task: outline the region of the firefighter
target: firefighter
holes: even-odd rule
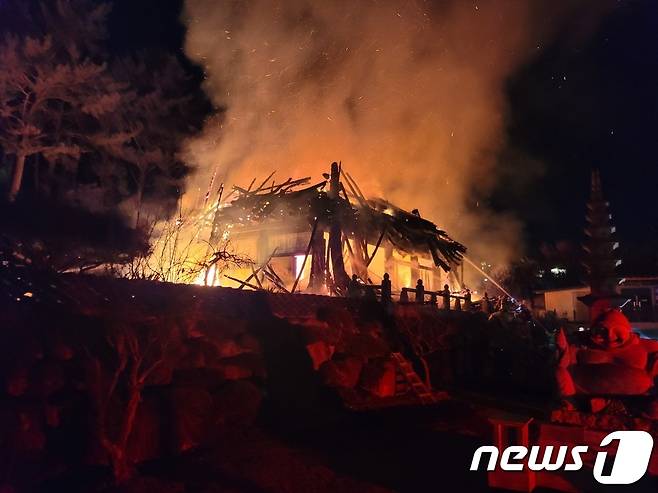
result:
[[[418,279],[416,286],[415,295],[415,302],[419,304],[424,304],[424,297],[425,291],[422,279]]]
[[[361,297],[361,286],[359,282],[357,274],[353,274],[351,279],[348,284],[348,297],[353,298],[357,298]]]
[[[381,302],[384,304],[389,304],[392,300],[392,286],[389,274],[385,272],[381,285]]]
[[[444,289],[442,292],[443,303],[443,307],[446,311],[451,309],[450,304],[450,290],[448,284],[444,284]]]
[[[480,304],[481,311],[483,311],[486,315],[490,314],[492,310],[490,298],[489,299],[488,294],[485,290],[484,296],[481,301],[481,306]]]

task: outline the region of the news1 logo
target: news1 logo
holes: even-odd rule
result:
[[[560,446],[554,458],[553,456],[554,446],[548,446],[543,447],[535,446],[529,447],[514,445],[504,449],[501,455],[498,448],[494,446],[482,446],[475,451],[470,468],[471,472],[479,469],[481,460],[485,453],[490,455],[487,465],[487,471],[494,471],[500,454],[499,466],[503,471],[522,471],[526,465],[524,460],[527,456],[527,468],[533,471],[555,471],[562,468],[566,471],[579,471],[583,466],[581,455],[587,453],[589,447],[585,445],[574,446],[570,451],[568,446]],[[612,467],[608,474],[603,474],[604,467],[608,453],[604,451],[597,452],[593,470],[594,479],[602,484],[613,484],[618,485],[631,484],[637,481],[645,474],[649,464],[653,447],[653,438],[649,433],[642,431],[616,431],[605,436],[601,442],[599,447],[607,447],[615,440],[619,441],[617,450]],[[539,456],[543,449],[543,455],[540,460]]]

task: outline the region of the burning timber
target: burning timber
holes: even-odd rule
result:
[[[289,179],[281,183],[270,182],[274,172],[254,188],[255,178],[247,189],[236,186],[230,194],[238,196],[227,204],[218,206],[214,219],[210,241],[212,245],[228,240],[242,253],[250,256],[258,267],[240,272],[229,272],[225,277],[236,286],[285,291],[302,291],[342,295],[346,292],[349,279],[347,268],[366,284],[380,281],[385,272],[390,274],[394,289],[402,289],[422,278],[426,287],[439,289],[443,282],[453,282],[457,279],[448,277],[462,261],[466,248],[430,221],[421,217],[417,210],[408,212],[381,198],[366,198],[353,178],[337,163],[332,163],[330,174],[323,174],[324,180],[311,184],[311,178]]]

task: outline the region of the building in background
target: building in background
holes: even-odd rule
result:
[[[653,337],[658,336],[658,276],[639,276],[635,277],[628,277],[621,279],[619,286],[621,295],[627,299],[626,303],[622,306],[622,310],[629,319],[633,327],[644,334],[649,335]]]
[[[618,286],[620,298],[624,301],[620,304],[621,311],[627,316],[636,332],[647,337],[658,338],[658,276],[637,276],[621,278]],[[576,286],[567,288],[537,291],[533,299],[533,305],[536,315],[542,315],[551,312],[559,318],[586,326],[590,323],[589,308],[582,302],[582,298],[590,294],[589,286]]]
[[[577,286],[566,288],[540,291],[536,292],[533,301],[533,306],[536,314],[540,316],[550,312],[559,318],[574,322],[586,324],[589,322],[589,307],[578,298],[591,294],[589,286]]]

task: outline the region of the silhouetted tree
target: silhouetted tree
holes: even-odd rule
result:
[[[178,196],[174,191],[182,189],[182,181],[189,169],[178,159],[179,144],[191,131],[188,114],[191,97],[186,89],[189,78],[175,57],[170,55],[161,57],[142,54],[138,56],[123,58],[115,63],[112,70],[117,80],[122,80],[131,85],[132,90],[120,110],[110,116],[113,120],[110,125],[126,130],[133,135],[126,145],[117,149],[120,153],[114,156],[126,165],[133,202],[133,225],[138,226],[145,202],[150,205],[150,210],[155,209],[156,217],[160,217],[168,210],[174,210]]]
[[[96,146],[106,147],[119,146],[131,135],[102,128],[98,123],[98,118],[117,110],[122,99],[122,86],[108,76],[105,66],[86,60],[81,61],[63,60],[58,57],[51,37],[19,39],[15,36],[8,36],[0,46],[0,65],[4,68],[0,73],[0,115],[4,123],[0,129],[0,142],[6,154],[14,156],[14,166],[7,198],[14,202],[22,185],[26,161],[41,156],[51,163],[64,156],[77,160],[82,153]]]
[[[508,268],[502,273],[501,278],[502,283],[514,296],[518,296],[525,299],[531,299],[533,292],[541,287],[539,274],[540,270],[539,264],[535,260],[525,257],[510,264]]]
[[[173,55],[136,53],[121,57],[107,49],[107,19],[111,3],[88,0],[61,0],[37,2],[8,0],[0,3],[0,26],[6,34],[0,38],[0,126],[0,176],[6,180],[6,198],[13,203],[19,195],[36,208],[50,208],[49,204],[64,204],[82,208],[96,214],[127,215],[133,228],[139,225],[141,217],[148,216],[149,222],[168,218],[175,209],[189,168],[176,158],[182,140],[197,129],[203,114],[194,100],[194,84]],[[49,237],[38,237],[46,228],[27,237],[48,249]],[[111,256],[110,250],[96,256],[90,249],[93,260],[81,264],[92,265]],[[131,261],[127,251],[143,251],[141,243],[137,249],[123,249],[118,262]],[[22,239],[4,237],[5,243],[26,244]],[[74,215],[59,220],[70,222],[76,220]],[[59,255],[46,254],[42,258],[54,258]],[[53,211],[66,209],[55,205]],[[49,218],[56,223],[58,219],[49,214]],[[20,210],[29,214],[29,207]]]

